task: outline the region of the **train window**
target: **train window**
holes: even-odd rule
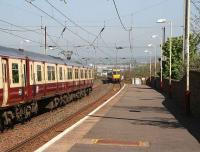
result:
[[[33,65],[31,65],[31,80],[33,80]]]
[[[51,66],[47,66],[47,71],[48,79],[49,81],[54,80],[55,80],[55,67]]]
[[[52,67],[52,80],[55,80],[55,67]]]
[[[84,75],[83,70],[80,70],[81,75],[81,79],[85,78],[84,77]]]
[[[51,80],[51,67],[49,66],[47,66],[47,72],[48,80]]]
[[[37,81],[42,81],[42,76],[41,65],[37,65]]]
[[[72,78],[72,69],[70,68],[68,68],[68,79],[71,80]]]
[[[78,79],[78,69],[75,69],[75,79]]]
[[[89,78],[91,78],[91,70],[89,70]]]
[[[64,75],[64,80],[66,80],[66,75],[67,77],[66,72],[64,68],[63,73],[64,73],[63,77]]]
[[[59,80],[63,80],[62,67],[59,67]]]
[[[16,63],[12,63],[12,82],[15,83],[19,83],[19,73],[18,64]]]
[[[94,78],[94,72],[95,71],[91,70],[92,74],[92,78]]]
[[[85,70],[85,77],[87,80],[88,77],[87,70]]]
[[[2,64],[2,72],[3,78],[3,82],[7,82],[7,73],[6,64]]]
[[[23,64],[24,73],[23,77],[25,87],[26,85],[26,66],[27,65]]]

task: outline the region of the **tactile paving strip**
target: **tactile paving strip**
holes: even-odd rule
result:
[[[122,141],[118,140],[104,139],[93,139],[92,142],[93,140],[93,144],[97,144],[108,145],[113,145],[126,146],[141,147],[148,147],[150,146],[149,142],[145,141]]]

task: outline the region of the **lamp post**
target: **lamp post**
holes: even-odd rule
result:
[[[152,47],[154,50],[154,77],[156,77],[156,73],[157,65],[157,53],[156,46],[153,46],[153,44],[148,44],[148,47]]]
[[[169,44],[170,42],[169,47],[169,97],[173,96],[172,95],[172,88],[171,81],[172,69],[171,71],[172,67],[172,64],[171,66],[172,61],[171,57],[172,59],[172,21],[167,22],[167,20],[165,19],[159,19],[158,18],[157,23],[169,23],[170,25],[170,37],[169,42],[170,40]]]
[[[150,63],[149,68],[150,80],[151,83],[151,51],[146,50],[143,52],[148,53],[149,53],[149,57]]]
[[[162,92],[163,88],[163,63],[162,65],[163,59],[163,49],[162,51],[163,42],[162,38],[161,38],[157,35],[152,35],[152,38],[155,39],[156,38],[160,38],[160,57],[161,55],[160,60],[160,89]],[[162,29],[164,29],[163,27]],[[163,33],[164,35],[164,32]]]
[[[190,96],[191,92],[190,91],[189,74],[189,64],[190,60],[188,59],[190,59],[189,50],[189,46],[190,42],[189,44],[190,24],[190,1],[192,0],[185,0],[185,23],[184,21],[185,25],[184,41],[185,45],[184,43],[185,48],[184,46],[185,51],[183,52],[186,52],[186,83],[185,98],[186,102],[185,100],[186,108],[186,115],[188,115],[189,116],[191,112],[190,109]]]

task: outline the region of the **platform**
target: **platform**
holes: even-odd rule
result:
[[[191,152],[199,152],[200,148],[200,144],[198,142],[178,121],[168,110],[167,106],[167,101],[163,95],[152,89],[147,86],[139,86],[127,85],[118,95],[99,110],[93,114],[89,115],[85,120],[81,122],[76,126],[67,131],[59,137],[59,136],[55,138],[37,151],[52,152],[67,152],[65,151],[74,152]]]

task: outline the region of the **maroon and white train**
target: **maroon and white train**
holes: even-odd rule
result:
[[[37,113],[40,107],[44,107],[49,109],[53,109],[61,105],[64,105],[74,99],[80,98],[84,96],[89,94],[92,89],[94,74],[93,68],[81,66],[83,65],[73,64],[66,60],[56,57],[15,49],[3,47],[0,47],[0,130],[2,130],[7,126],[13,126],[14,121],[23,121],[29,119],[32,115]]]

